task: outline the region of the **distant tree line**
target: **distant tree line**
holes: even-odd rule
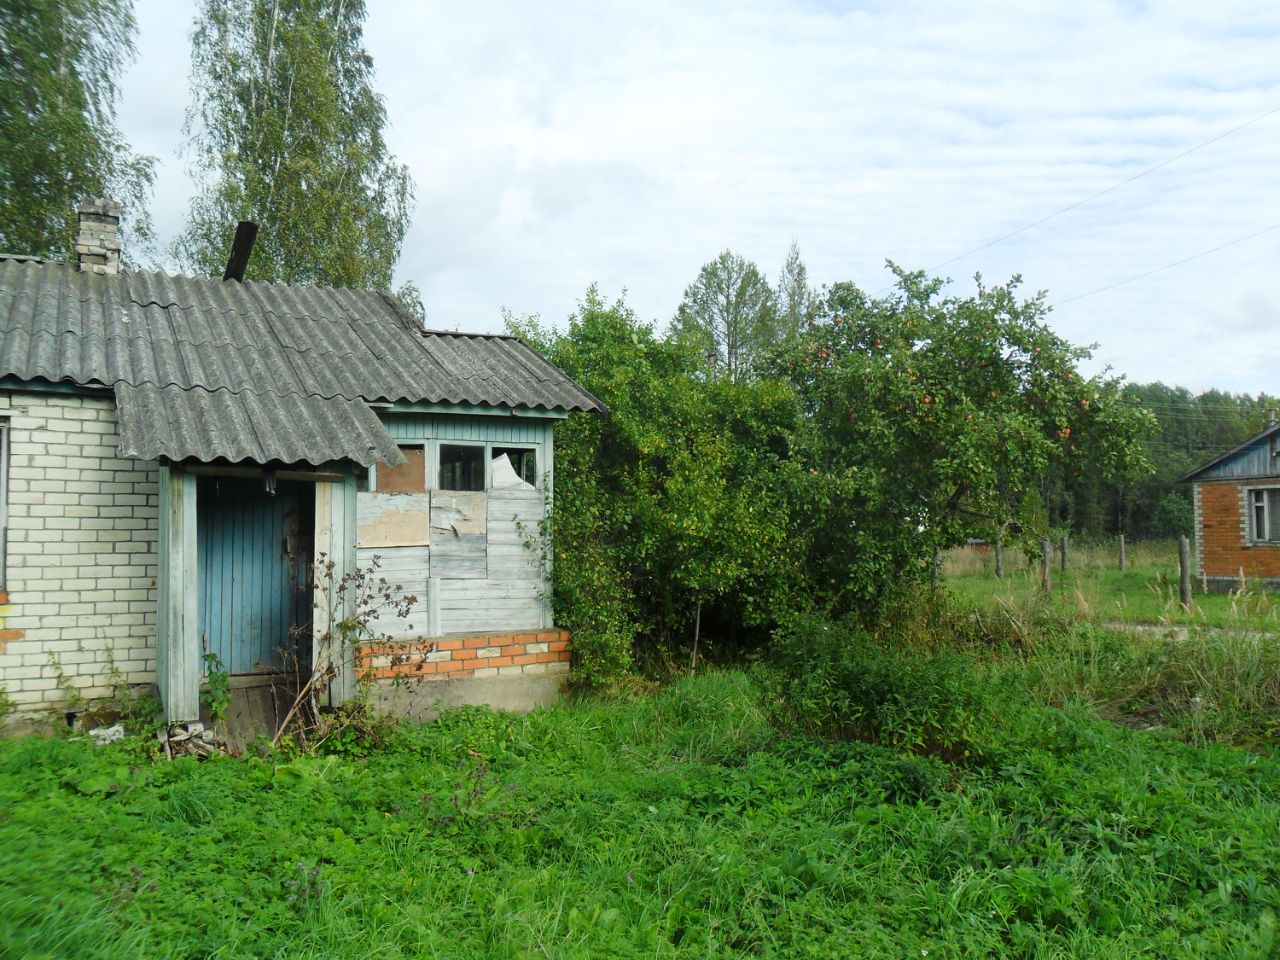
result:
[[[1121,401],[1150,413],[1155,423],[1154,434],[1139,440],[1152,469],[1149,474],[1121,482],[1109,480],[1096,471],[1073,473],[1058,468],[1045,476],[1040,492],[1041,505],[1050,526],[1092,538],[1110,537],[1122,532],[1133,539],[1173,537],[1192,534],[1193,518],[1190,486],[1177,481],[1187,473],[1264,429],[1270,417],[1280,409],[1280,398],[1262,393],[1255,396],[1211,390],[1195,394],[1185,388],[1156,383],[1123,385]]]

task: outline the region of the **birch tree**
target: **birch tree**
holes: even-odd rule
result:
[[[793,239],[779,277],[775,293],[779,331],[784,336],[795,336],[815,317],[819,307],[819,296],[809,285],[807,269],[801,257],[798,242]]]
[[[116,125],[117,82],[121,72],[134,55],[135,24],[130,0],[8,0],[0,5],[0,131],[0,251],[71,260],[77,223],[74,205],[86,198],[106,196],[123,203],[124,257],[150,242],[152,234],[146,208],[153,180],[154,158],[132,154]]]
[[[198,186],[187,224],[173,251],[182,265],[191,272],[213,276],[223,269],[237,220],[254,219],[261,227],[246,276],[257,280],[388,289],[409,222],[413,188],[408,170],[392,157],[385,139],[386,107],[373,87],[374,63],[362,43],[366,8],[362,0],[202,0],[193,38],[192,103],[185,128]]]
[[[686,290],[673,322],[674,334],[702,354],[712,375],[738,380],[748,372],[752,361],[760,349],[777,341],[778,331],[774,292],[757,265],[726,249],[715,259],[702,267],[697,278]]]

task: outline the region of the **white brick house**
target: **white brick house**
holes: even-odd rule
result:
[[[20,709],[60,703],[67,698],[55,679],[60,671],[88,698],[105,696],[112,664],[129,683],[149,683],[154,679],[156,642],[156,540],[158,533],[158,493],[156,464],[122,458],[117,451],[114,402],[108,398],[61,393],[17,393],[0,391],[0,422],[5,425],[7,462],[6,574],[0,612],[0,676],[9,696]]]
[[[391,677],[406,668],[449,684],[489,678],[559,683],[568,665],[568,636],[551,625],[547,573],[519,531],[537,529],[553,480],[552,427],[573,410],[603,411],[597,400],[516,338],[425,331],[386,293],[242,282],[247,250],[234,251],[221,281],[119,269],[116,204],[98,200],[82,206],[78,265],[0,255],[0,684],[22,713],[60,711],[72,686],[85,698],[105,696],[112,682],[156,685],[170,722],[196,720],[206,654],[244,682],[274,682],[286,656],[310,663],[309,637],[323,633],[330,612],[318,599],[314,573],[321,556],[334,563],[338,577],[378,559],[397,588],[420,598],[408,616],[376,624],[392,640],[368,651],[364,662],[374,676]]]

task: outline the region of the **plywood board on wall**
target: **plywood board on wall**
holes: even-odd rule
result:
[[[461,538],[477,535],[484,538],[487,528],[486,494],[479,492],[434,491],[431,495],[431,526],[440,536],[441,540],[447,539],[446,535]]]
[[[431,493],[431,520],[433,575],[440,578],[474,579],[487,577],[487,537],[488,529],[486,495],[482,493],[439,491]]]
[[[377,548],[430,545],[431,540],[431,507],[429,495],[423,494],[394,493],[361,493],[357,499],[357,541],[360,548]]]

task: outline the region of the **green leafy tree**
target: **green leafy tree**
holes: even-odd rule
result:
[[[148,245],[153,235],[146,208],[153,181],[154,159],[130,153],[116,125],[117,77],[134,55],[135,24],[130,0],[9,0],[0,6],[0,59],[4,73],[0,93],[0,251],[71,260],[74,254],[77,202],[91,197],[109,197],[123,203],[124,256]]]
[[[761,636],[801,573],[802,553],[789,538],[790,506],[784,477],[798,409],[791,388],[778,381],[707,380],[700,362],[677,337],[660,337],[623,302],[606,303],[592,288],[561,335],[527,320],[513,326],[609,406],[608,417],[575,416],[557,427],[556,491],[552,525],[556,620],[573,629],[581,676],[589,682],[605,682],[631,661],[633,652],[681,649],[694,640],[695,622],[717,641],[740,642],[748,633]]]
[[[1015,516],[1050,468],[1062,462],[1068,471],[1097,470],[1111,477],[1143,470],[1140,440],[1151,419],[1119,401],[1118,383],[1105,377],[1083,378],[1077,367],[1089,351],[1068,344],[1045,326],[1043,296],[1020,300],[1016,295],[1017,278],[1006,286],[980,286],[975,296],[944,296],[943,281],[896,268],[898,291],[886,299],[872,299],[851,284],[834,285],[824,315],[795,347],[779,355],[780,373],[792,379],[806,409],[814,492],[801,516],[811,517],[809,573],[837,607],[876,611],[901,586],[925,577],[933,554],[975,533],[988,535]]]
[[[673,321],[673,330],[680,339],[704,358],[708,371],[714,376],[724,376],[731,380],[741,379],[749,370],[753,360],[762,350],[775,344],[780,337],[774,292],[757,266],[729,250],[725,251],[702,267],[695,281],[686,289]]]
[[[252,219],[262,227],[247,274],[259,280],[389,289],[409,221],[413,186],[407,170],[392,158],[384,138],[385,107],[373,87],[373,62],[363,45],[364,3],[359,0],[203,0],[193,39],[193,102],[186,125],[200,188],[174,253],[187,269],[198,274],[217,274],[223,269],[237,220]]]

